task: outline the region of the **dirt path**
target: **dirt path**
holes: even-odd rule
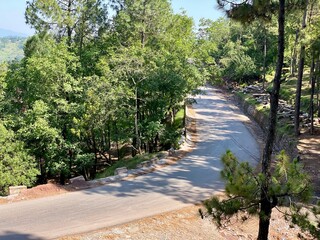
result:
[[[320,137],[319,133],[316,135],[310,135],[306,132],[299,136],[298,147],[299,153],[301,157],[301,161],[304,165],[306,170],[309,174],[314,187],[314,192],[316,196],[316,198],[320,199],[320,157]]]

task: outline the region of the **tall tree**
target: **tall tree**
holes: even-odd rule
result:
[[[282,70],[284,58],[284,39],[285,9],[285,0],[279,0],[278,19],[278,54],[277,65],[275,75],[273,82],[273,87],[270,98],[270,108],[268,132],[266,142],[263,153],[262,166],[262,173],[266,176],[266,180],[262,183],[261,190],[261,200],[262,200],[260,209],[261,211],[259,221],[259,229],[258,240],[267,240],[268,238],[269,228],[272,208],[275,206],[274,198],[270,198],[269,187],[270,176],[271,162],[271,158],[275,139],[277,120],[277,115],[279,98],[281,79]]]
[[[170,18],[172,14],[171,6],[167,0],[123,0],[119,1],[115,1],[114,8],[118,10],[118,14],[116,16],[114,20],[114,27],[119,37],[118,40],[121,45],[126,46],[130,46],[134,44],[139,44],[142,48],[147,45],[154,44],[157,38],[163,34]]]
[[[306,47],[304,43],[301,43],[300,51],[300,55],[298,72],[298,76],[296,90],[295,108],[295,112],[294,125],[295,135],[298,136],[300,132],[299,130],[300,122],[300,110],[301,94],[302,82],[303,78],[303,74],[305,62],[305,55]],[[308,6],[308,0],[306,0],[306,4],[302,20],[302,25],[301,30],[303,31],[306,27],[307,16]]]
[[[58,44],[50,35],[36,35],[29,39],[25,47],[26,56],[20,63],[8,72],[7,77],[6,106],[5,111],[8,116],[13,116],[13,128],[19,132],[22,139],[25,139],[26,145],[32,149],[39,162],[44,163],[42,171],[43,181],[45,183],[47,175],[56,165],[55,172],[61,175],[62,179],[65,177],[65,172],[70,170],[67,146],[73,143],[73,137],[71,131],[73,118],[77,115],[80,100],[79,96],[81,89],[79,80],[72,76],[78,65],[78,58],[68,50],[67,42],[62,41]]]
[[[101,22],[105,21],[106,13],[102,5],[102,1],[98,0],[31,0],[27,1],[26,16],[26,22],[39,33],[49,31],[59,38],[67,36],[70,44],[76,34],[80,34],[79,38],[82,38],[81,34],[89,33],[84,28],[91,30],[90,34],[97,34],[98,27]]]
[[[84,75],[87,69],[86,65],[92,60],[88,60],[88,55],[93,56],[88,51],[92,50],[92,42],[95,42],[97,36],[106,30],[108,25],[108,19],[107,8],[103,2],[103,0],[31,0],[27,2],[27,6],[25,14],[27,24],[36,30],[37,33],[50,32],[48,33],[55,35],[56,40],[60,41],[66,36],[69,50],[74,52],[78,55],[83,68],[81,75]]]
[[[39,172],[37,169],[37,165],[34,159],[25,147],[22,141],[16,139],[13,131],[6,129],[6,128],[1,120],[0,125],[0,153],[1,157],[0,166],[0,195],[8,194],[8,187],[15,185],[23,185],[32,186],[36,180],[36,177]]]
[[[278,14],[278,54],[276,70],[273,82],[273,87],[270,94],[270,109],[268,131],[264,149],[263,151],[262,166],[261,171],[265,178],[261,185],[260,198],[259,230],[258,237],[259,240],[267,240],[268,238],[270,220],[272,208],[276,205],[275,198],[271,196],[270,189],[269,190],[270,180],[271,158],[275,139],[277,118],[278,103],[279,97],[281,79],[284,57],[284,49],[285,45],[284,38],[285,10],[285,0],[279,0],[277,5],[272,1],[243,1],[240,3],[237,1],[230,3],[230,1],[218,0],[219,5],[227,10],[228,16],[235,19],[249,22],[256,18],[267,18],[274,13],[274,10],[277,9]],[[269,8],[272,11],[264,11]]]

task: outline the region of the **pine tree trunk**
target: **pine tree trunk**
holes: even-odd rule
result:
[[[303,43],[301,46],[299,64],[298,75],[296,91],[295,110],[295,119],[294,124],[295,136],[299,136],[300,130],[299,132],[300,122],[300,110],[301,96],[301,92],[303,75],[305,58],[305,46]],[[306,6],[303,17],[302,26],[302,30],[305,29],[306,25],[306,20],[308,4],[308,0],[306,0]]]
[[[299,136],[300,132],[299,130],[300,126],[300,112],[301,96],[301,92],[303,75],[305,58],[305,45],[301,46],[300,55],[299,66],[297,83],[296,90],[295,109],[295,116],[294,126],[295,136]]]
[[[316,112],[317,110],[317,116],[319,119],[320,115],[320,95],[319,97],[320,91],[320,79],[318,75],[320,71],[320,62],[319,65],[316,66],[318,66],[316,70],[316,96],[317,108]],[[320,59],[317,60],[320,61]]]
[[[320,56],[317,56],[317,62],[315,72],[316,70],[315,77],[316,86],[315,88],[316,92],[316,96],[317,110],[316,108],[317,113],[317,117],[320,117],[320,98],[319,94],[320,90],[320,85],[319,80],[320,80],[319,76],[320,70]]]
[[[310,134],[314,135],[314,105],[313,100],[314,102],[315,83],[315,76],[314,72],[315,68],[315,58],[313,54],[312,59],[310,70],[311,89],[310,100],[310,111],[311,121]]]
[[[299,29],[298,31],[297,29],[296,34],[294,45],[292,51],[291,57],[290,70],[290,75],[293,76],[294,76],[295,72],[296,72],[297,56],[297,47],[299,36]]]
[[[277,64],[270,101],[270,110],[269,127],[265,146],[263,154],[262,165],[262,173],[266,176],[266,180],[264,182],[261,187],[261,200],[259,222],[259,227],[258,240],[267,240],[268,238],[269,229],[272,206],[268,195],[269,191],[270,172],[271,158],[275,138],[277,119],[277,115],[279,96],[281,80],[281,75],[283,66],[284,54],[284,42],[285,44],[284,35],[285,11],[285,0],[279,0],[278,27],[278,49]]]
[[[67,31],[67,41],[69,49],[69,50],[71,49],[72,39],[72,29],[70,25],[69,24],[68,22]],[[68,13],[68,17],[70,17],[71,19],[72,13],[72,1],[70,0],[68,2],[68,7],[67,9]]]
[[[187,125],[186,127],[187,121],[187,103],[186,101],[188,100],[184,99],[184,110],[183,123],[183,127],[184,131],[183,133],[184,137],[186,137],[187,129],[186,131]]]
[[[263,89],[265,89],[266,75],[266,66],[267,50],[267,40],[266,29],[264,25],[264,49],[263,64]]]

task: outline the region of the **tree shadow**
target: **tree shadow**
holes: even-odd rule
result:
[[[9,231],[7,231],[0,235],[0,240],[45,240],[42,238],[38,237],[31,234],[20,233]]]
[[[223,167],[220,159],[227,149],[233,151],[240,161],[248,161],[255,166],[259,160],[259,148],[255,140],[254,141],[250,132],[241,121],[243,114],[236,112],[227,106],[225,99],[219,99],[218,96],[212,99],[212,93],[208,92],[197,99],[197,103],[194,107],[197,114],[197,129],[199,137],[199,141],[196,148],[183,159],[178,164],[166,167],[150,174],[138,177],[133,180],[120,182],[92,189],[85,190],[84,194],[107,194],[118,197],[136,197],[142,194],[155,193],[162,195],[168,196],[180,202],[187,203],[193,203],[201,201],[211,196],[214,191],[224,191],[224,184],[220,178],[220,173]],[[209,104],[215,107],[208,108]],[[242,136],[247,136],[247,139]]]

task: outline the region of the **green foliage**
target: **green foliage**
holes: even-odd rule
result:
[[[209,80],[215,83],[221,83],[221,79],[243,83],[262,79],[264,72],[268,72],[274,68],[275,58],[277,52],[276,43],[276,33],[272,26],[257,20],[250,25],[242,25],[232,20],[220,19],[213,21],[203,19],[198,33],[199,39],[197,43],[198,47],[198,58],[202,61],[205,74]]]
[[[179,147],[179,143],[178,143],[181,136],[181,131],[178,130],[172,127],[167,127],[165,132],[161,135],[160,140],[160,141],[166,150],[172,147],[176,149],[180,148]]]
[[[204,71],[194,49],[196,37],[193,31],[193,20],[184,14],[174,14],[168,0],[135,1],[113,1],[113,7],[117,10],[113,16],[107,14],[107,8],[101,0],[78,0],[74,1],[64,0],[33,0],[27,2],[26,17],[27,23],[36,30],[37,34],[28,39],[25,45],[23,60],[0,66],[0,109],[8,127],[15,132],[17,139],[24,142],[30,153],[38,162],[40,170],[39,182],[45,182],[49,178],[59,178],[61,183],[71,176],[81,174],[87,179],[95,178],[99,163],[102,158],[108,165],[113,164],[112,156],[119,145],[126,144],[139,148],[143,147],[142,152],[153,152],[172,146],[178,147],[181,124],[181,114],[178,121],[174,120],[176,113],[187,96],[203,82]],[[112,24],[108,24],[108,17],[112,18]],[[117,154],[120,159],[123,154]]]
[[[226,181],[226,193],[229,195],[238,195],[244,198],[249,198],[249,201],[258,197],[256,191],[257,185],[256,187],[257,181],[256,177],[254,174],[252,169],[247,162],[243,162],[239,163],[234,155],[228,150],[225,155],[221,158],[224,165],[224,170],[221,171],[221,175],[222,179]]]
[[[2,37],[4,38],[0,38],[0,63],[4,62],[8,62],[14,60],[18,60],[22,59],[24,55],[23,48],[24,45],[26,40],[25,38],[13,37]]]
[[[258,214],[261,201],[261,187],[262,183],[269,179],[268,183],[269,187],[268,196],[272,201],[273,207],[289,204],[293,206],[294,202],[307,202],[310,198],[311,194],[310,181],[308,176],[304,171],[302,165],[295,158],[292,162],[283,150],[281,151],[275,160],[275,165],[270,178],[266,178],[263,174],[255,172],[253,168],[246,162],[239,162],[235,156],[229,150],[222,156],[222,160],[224,167],[220,174],[226,184],[225,188],[227,197],[223,199],[214,196],[210,199],[205,201],[204,204],[208,212],[219,225],[224,221],[240,211],[244,211],[250,214]],[[292,212],[293,216],[296,216],[296,212]]]
[[[300,204],[296,204],[292,206],[293,212],[293,213],[290,217],[293,223],[299,226],[302,230],[310,233],[315,239],[319,239],[320,237],[320,203],[319,201],[315,204],[304,205]]]
[[[8,187],[10,186],[25,185],[30,187],[36,182],[36,176],[40,173],[37,169],[36,163],[34,159],[27,150],[24,145],[21,141],[15,139],[14,134],[12,131],[6,129],[2,122],[0,124],[0,194],[3,195],[8,193]]]
[[[185,111],[184,109],[180,109],[176,114],[174,119],[174,123],[173,124],[174,128],[179,129],[183,128],[184,127],[183,123]]]
[[[311,195],[310,179],[307,173],[303,169],[302,164],[295,158],[292,162],[286,154],[283,149],[276,157],[276,164],[271,178],[270,191],[271,196],[275,195],[285,196],[287,195],[298,199],[303,202],[307,202],[310,199]]]
[[[44,160],[45,169],[52,174],[60,173],[66,166],[61,157],[63,150],[63,140],[61,135],[59,129],[53,127],[49,120],[50,116],[48,112],[49,110],[48,106],[44,102],[40,100],[35,102],[32,108],[26,112],[25,121],[22,127],[19,129],[18,134],[26,143],[32,154],[38,161]]]
[[[114,174],[115,169],[122,167],[126,167],[128,169],[135,169],[138,164],[151,159],[155,157],[161,157],[162,154],[160,153],[146,153],[148,154],[138,155],[129,159],[122,159],[118,161],[115,162],[112,166],[108,168],[104,171],[100,173],[98,173],[96,178],[102,178],[110,176],[113,176]]]
[[[239,42],[235,43],[231,42],[225,46],[226,54],[220,61],[224,68],[223,73],[224,78],[228,79],[242,83],[243,82],[247,82],[251,80],[259,79],[259,73],[257,72],[257,68],[253,60],[250,56],[245,53],[244,49]]]

